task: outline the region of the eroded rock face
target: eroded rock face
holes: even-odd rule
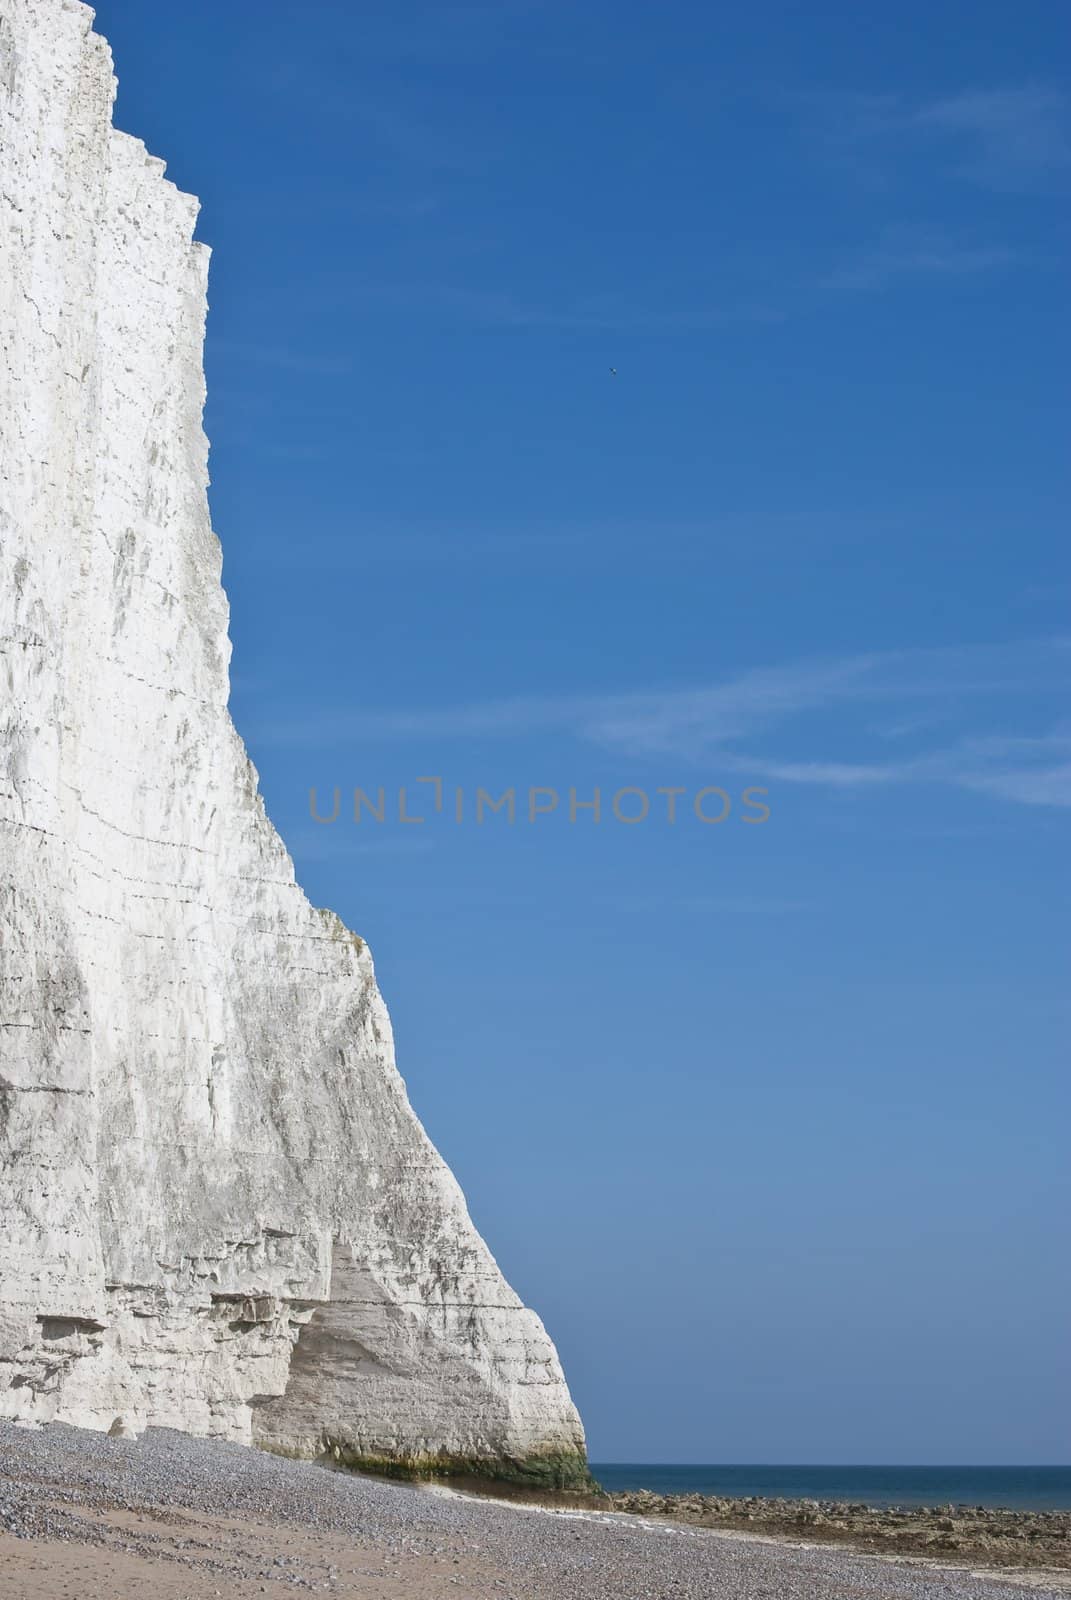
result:
[[[228,715],[228,615],[208,509],[202,356],[208,250],[192,241],[197,204],[165,180],[163,164],[110,124],[114,87],[109,50],[76,0],[0,0],[0,184],[2,212],[0,415],[0,851],[0,1416],[121,1430],[159,1424],[311,1454],[539,1465],[564,1478],[583,1470],[583,1434],[550,1339],[508,1286],[469,1220],[460,1190],[414,1116],[394,1064],[390,1026],[365,945],[332,914],[309,906],[258,795],[257,778]]]

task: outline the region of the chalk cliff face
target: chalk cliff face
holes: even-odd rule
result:
[[[77,0],[0,0],[0,342],[0,1417],[96,1427],[160,1425],[345,1459],[431,1460],[575,1481],[584,1473],[584,1437],[550,1339],[508,1286],[468,1217],[461,1191],[414,1116],[394,1064],[390,1025],[363,941],[305,899],[258,794],[257,778],[228,714],[228,615],[208,509],[202,354],[208,250],[192,241],[197,204],[164,179],[164,164],[110,124],[114,87],[109,50]]]

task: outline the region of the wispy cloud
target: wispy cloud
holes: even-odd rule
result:
[[[370,566],[396,563],[426,566],[528,558],[541,563],[550,558],[561,561],[582,547],[592,552],[592,559],[599,559],[612,535],[583,526],[575,529],[543,528],[474,531],[447,526],[437,529],[400,529],[392,527],[363,529],[342,535],[331,533],[318,534],[315,540],[315,561],[318,570],[336,572],[366,569]],[[309,545],[296,546],[291,537],[267,537],[259,547],[259,556],[266,564],[293,567],[308,560]],[[620,548],[620,538],[613,547]]]
[[[441,123],[432,125],[423,115],[402,107],[396,100],[384,100],[366,93],[356,96],[344,96],[341,102],[345,117],[365,126],[375,149],[392,162],[427,173],[479,176],[497,159],[494,150],[474,139],[464,140],[452,124]]]
[[[531,36],[523,25],[530,19],[538,20],[541,8],[537,0],[495,0],[491,3],[444,4],[440,0],[434,5],[417,5],[396,13],[387,8],[371,8],[367,20],[362,14],[362,49],[366,58],[376,64],[420,61],[448,67],[482,64],[506,50],[531,47]]]
[[[1007,246],[970,244],[930,229],[900,227],[886,230],[876,245],[865,249],[836,269],[825,281],[825,287],[859,289],[881,288],[894,280],[932,277],[957,279],[1003,269],[1023,261],[1021,253]]]
[[[1066,807],[1071,805],[1071,760],[1059,765],[1040,770],[1020,769],[986,775],[965,774],[961,780],[966,787],[1028,805]]]
[[[1019,87],[965,91],[918,106],[908,120],[907,127],[945,137],[953,151],[954,170],[968,179],[1001,187],[1019,187],[1043,177],[1066,174],[1071,165],[1071,121],[1068,98],[1064,92],[1042,84]]]
[[[825,553],[855,546],[867,531],[901,541],[917,537],[918,529],[899,518],[868,510],[865,521],[844,518],[833,520],[798,511],[773,515],[765,511],[761,515],[735,514],[690,520],[666,519],[654,527],[643,519],[597,519],[473,525],[444,519],[415,525],[393,518],[356,522],[342,532],[330,527],[312,529],[300,545],[288,534],[267,532],[258,545],[258,559],[273,566],[306,567],[311,562],[317,572],[341,572],[395,564],[448,565],[478,561],[488,565],[525,563],[542,567],[549,558],[561,567],[603,565],[611,558],[619,570],[627,565],[647,567],[654,538],[662,564],[706,562],[715,543],[724,562],[757,543],[790,542],[796,551],[819,544]],[[380,459],[401,462],[412,470],[439,458],[415,449],[383,452]],[[600,366],[595,374],[602,383],[612,382]],[[1039,594],[1051,599],[1051,591],[1039,586]],[[627,366],[621,378],[629,382]]]
[[[968,742],[961,751],[962,761],[959,777],[965,787],[1021,803],[1036,806],[1071,806],[1071,726],[1061,726],[1041,738],[993,738]]]
[[[1071,102],[1063,90],[1044,83],[963,89],[928,99],[912,99],[903,95],[846,93],[802,96],[797,102],[822,135],[829,150],[847,162],[887,163],[907,157],[925,157],[930,173],[1000,190],[1029,191],[1047,187],[1071,173]]]
[[[784,310],[758,300],[731,300],[723,304],[684,306],[645,306],[610,292],[579,298],[565,303],[537,303],[506,289],[427,282],[404,284],[360,284],[357,289],[347,283],[347,294],[358,292],[364,300],[413,312],[452,315],[460,319],[504,327],[525,328],[551,328],[587,332],[670,333],[708,330],[743,323],[769,323],[783,320]]]
[[[361,713],[327,720],[306,719],[290,728],[275,727],[276,742],[300,744],[315,742],[328,730],[355,737],[397,739],[424,738],[517,737],[545,731],[571,733],[588,742],[649,754],[687,751],[696,754],[752,730],[757,723],[826,704],[849,691],[880,658],[860,657],[841,662],[806,664],[797,669],[758,669],[709,687],[634,692],[599,696],[531,696],[490,700],[452,707]]]
[[[921,782],[951,785],[1027,804],[1071,806],[1071,730],[1058,725],[1031,739],[1002,730],[1025,722],[1024,697],[1033,716],[1052,715],[1048,700],[1065,705],[1071,670],[1071,640],[1057,639],[1001,646],[876,653],[748,670],[708,685],[595,696],[528,696],[422,709],[332,715],[263,730],[262,742],[304,747],[330,741],[447,741],[519,739],[556,734],[635,759],[669,757],[795,785],[858,790]],[[871,753],[876,706],[906,728],[896,761]],[[914,714],[918,733],[931,725],[934,710],[948,723],[971,728],[936,745],[908,744]],[[789,744],[792,754],[769,749],[773,738]],[[807,755],[798,754],[804,724]]]
[[[807,911],[811,908],[806,901],[750,894],[685,896],[669,893],[661,896],[645,895],[622,895],[596,901],[596,906],[604,906],[615,912],[633,915],[660,914],[668,911],[688,913],[704,917],[725,915],[732,916],[778,917]]]
[[[234,340],[213,337],[208,347],[209,356],[220,355],[236,361],[276,370],[320,376],[344,376],[353,371],[353,359],[343,355],[322,355],[292,347]]]

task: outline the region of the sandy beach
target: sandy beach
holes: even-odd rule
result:
[[[320,1593],[346,1600],[394,1600],[405,1595],[437,1600],[606,1600],[812,1600],[815,1596],[885,1600],[1018,1600],[1071,1593],[1066,1574],[973,1572],[968,1567],[834,1550],[783,1537],[778,1539],[611,1513],[523,1507],[363,1478],[160,1430],[133,1442],[61,1427],[38,1431],[0,1425],[0,1600],[118,1600],[150,1593],[164,1600]]]

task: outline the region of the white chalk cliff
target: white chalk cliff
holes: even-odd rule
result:
[[[208,507],[202,359],[208,250],[192,238],[198,204],[165,179],[163,163],[110,123],[115,88],[109,51],[78,0],[0,0],[0,969],[0,1417],[103,1428],[158,1425],[354,1461],[437,1462],[568,1480],[584,1473],[584,1436],[548,1334],[508,1286],[468,1216],[461,1191],[409,1106],[367,948],[332,914],[309,905],[258,794],[257,778],[228,714],[228,613]]]

